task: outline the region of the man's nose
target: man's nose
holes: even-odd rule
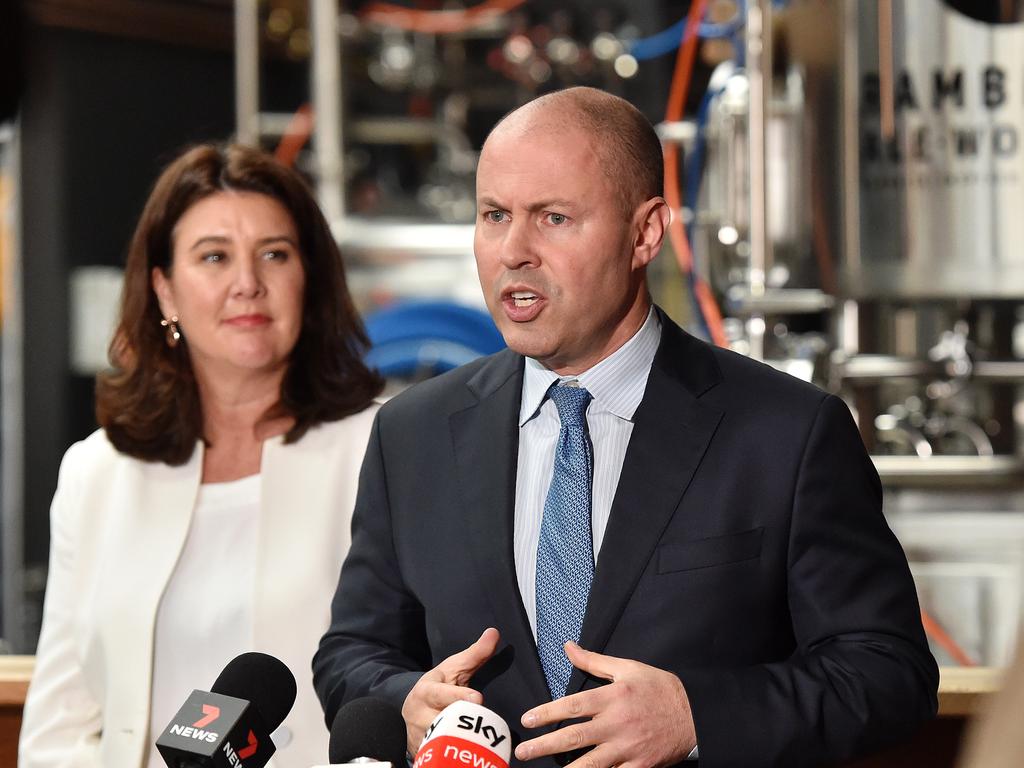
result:
[[[540,263],[534,240],[527,222],[520,221],[514,221],[509,225],[506,235],[503,239],[500,247],[498,256],[503,266],[510,270],[536,266]]]

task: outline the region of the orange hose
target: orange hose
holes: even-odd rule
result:
[[[485,0],[474,7],[462,10],[452,10],[432,11],[410,8],[385,2],[376,2],[368,4],[361,15],[364,20],[400,29],[428,34],[443,34],[463,32],[486,23],[525,3],[525,0]]]
[[[926,633],[961,666],[970,667],[976,666],[976,662],[965,652],[945,630],[940,623],[924,610],[922,608],[921,613],[922,623]]]
[[[707,0],[694,0],[691,4],[687,18],[684,40],[677,55],[666,111],[665,122],[678,122],[682,117],[692,76],[698,41],[698,29],[706,8]],[[692,253],[681,217],[674,215],[669,228],[669,238],[681,270],[687,275],[692,275],[694,295],[706,322],[713,342],[719,346],[726,346],[727,342],[720,311],[708,285],[695,271]],[[664,184],[666,200],[673,212],[682,211],[682,199],[679,176],[679,146],[673,142],[667,142],[664,149],[665,173]]]
[[[706,6],[706,0],[695,0],[691,3],[685,27],[684,40],[677,54],[666,110],[665,122],[675,122],[681,120],[692,73],[698,39],[697,31]],[[674,142],[667,142],[665,148],[665,188],[666,198],[673,211],[680,211],[682,207],[678,166],[679,154],[678,145]],[[669,232],[670,240],[685,273],[691,272],[693,268],[692,254],[685,236],[685,229],[679,216],[674,216]]]
[[[678,51],[671,84],[669,98],[666,109],[666,121],[672,122],[682,119],[687,93],[692,76],[692,72],[699,36],[699,25],[705,13],[707,0],[693,0],[690,7],[684,32],[684,40]]]
[[[298,108],[289,123],[275,150],[274,155],[277,160],[284,165],[289,167],[293,166],[300,151],[310,138],[313,128],[313,112],[310,103],[305,103]]]

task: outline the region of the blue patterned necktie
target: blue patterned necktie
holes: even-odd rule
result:
[[[556,699],[565,695],[572,667],[564,652],[564,642],[579,640],[594,570],[594,560],[591,527],[591,488],[593,459],[586,426],[586,409],[592,397],[587,390],[580,387],[555,385],[547,393],[557,407],[561,425],[555,452],[552,481],[545,502],[537,552],[536,595],[538,652],[552,698]]]

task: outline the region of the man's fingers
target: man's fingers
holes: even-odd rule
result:
[[[684,759],[695,744],[694,727],[685,689],[676,674],[634,661],[585,651],[570,643],[566,645],[567,656],[579,669],[614,681],[598,688],[580,692],[534,708],[523,714],[522,724],[529,728],[567,722],[555,731],[521,743],[515,750],[519,760],[531,760],[583,749],[585,753],[567,768],[639,768],[674,764]]]
[[[622,768],[624,760],[612,753],[609,745],[601,744],[581,756],[569,764],[566,768],[610,768],[614,766]]]
[[[604,687],[581,692],[552,701],[531,709],[524,713],[521,719],[522,724],[528,728],[535,728],[583,717],[592,717],[603,709],[602,701],[606,698]]]
[[[465,686],[476,671],[494,655],[501,636],[496,628],[488,628],[482,634],[471,646],[449,657],[440,663],[436,669],[441,673],[445,682],[461,686]]]
[[[567,657],[573,666],[591,675],[607,680],[614,681],[616,675],[627,661],[617,657],[609,656],[586,650],[573,641],[568,641],[564,647]]]
[[[402,714],[407,726],[407,743],[411,754],[416,750],[426,728],[439,712],[456,701],[467,701],[478,704],[483,704],[483,697],[479,692],[466,686],[476,670],[494,654],[500,637],[496,629],[488,628],[477,641],[464,650],[449,657],[423,675],[413,687],[403,703]]]
[[[407,735],[407,747],[411,755],[415,753],[423,738],[425,730],[437,715],[450,704],[462,700],[482,704],[482,695],[473,689],[439,681],[421,678],[407,696],[402,708],[402,715],[406,723]]]
[[[600,743],[601,739],[597,728],[591,720],[586,722],[570,725],[519,744],[514,751],[517,759],[525,761],[585,748]]]
[[[516,758],[525,761],[582,750],[587,750],[586,754],[571,764],[580,768],[601,768],[621,761],[615,760],[612,746],[606,742],[605,734],[601,734],[591,721],[568,726],[520,743],[515,749]],[[594,749],[588,750],[592,745]]]
[[[449,705],[457,701],[468,701],[479,704],[483,702],[483,696],[474,689],[458,685],[446,683],[431,683],[424,687],[422,701],[428,706],[435,711],[430,719]]]

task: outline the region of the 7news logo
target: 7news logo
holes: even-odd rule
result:
[[[203,716],[190,726],[186,726],[178,724],[171,724],[170,733],[177,735],[211,743],[216,742],[220,737],[218,732],[203,730],[221,716],[220,708],[211,704],[202,704]]]
[[[210,743],[216,743],[221,737],[220,733],[205,729],[221,717],[221,710],[217,705],[201,704],[203,716],[189,726],[177,724],[172,724],[169,733]],[[228,741],[224,743],[221,749],[232,766],[242,766],[242,761],[256,754],[259,744],[254,732],[250,729],[248,733],[246,746],[236,751]]]

